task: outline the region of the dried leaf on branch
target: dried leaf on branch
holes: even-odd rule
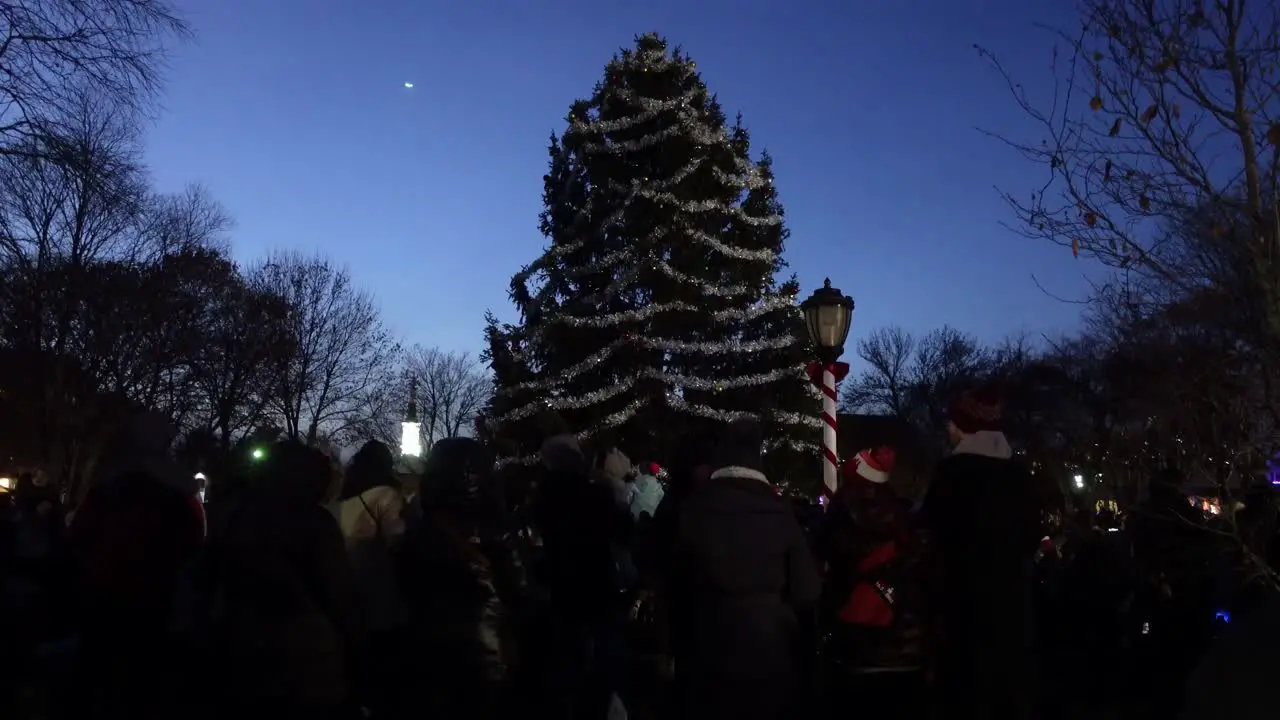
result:
[[[1028,204],[1023,189],[1004,194],[1022,233],[1069,247],[1074,246],[1113,267],[1128,266],[1167,282],[1187,282],[1161,242],[1165,224],[1207,202],[1231,207],[1255,219],[1275,216],[1267,200],[1275,191],[1280,130],[1280,99],[1267,70],[1280,65],[1280,46],[1266,38],[1280,37],[1280,17],[1272,13],[1244,13],[1222,5],[1200,7],[1175,0],[1082,0],[1080,24],[1045,36],[1056,95],[1051,103],[1034,103],[1022,89],[1046,79],[1014,76],[992,52],[978,48],[1009,91],[1016,107],[1037,126],[1028,140],[994,135],[1024,156],[1045,167],[1050,178]]]
[[[1167,442],[1195,442],[1204,456],[1216,459],[1195,470],[1224,481],[1249,475],[1248,464],[1280,451],[1280,386],[1266,369],[1280,366],[1280,164],[1280,101],[1274,71],[1280,64],[1280,16],[1264,4],[1190,3],[1180,0],[1081,0],[1079,24],[1051,35],[1054,99],[1047,104],[1033,103],[1021,89],[1045,79],[1013,76],[993,53],[984,54],[1023,115],[1035,124],[1034,141],[995,136],[1043,169],[1049,180],[1037,184],[1030,203],[1022,186],[1002,193],[1015,219],[1013,227],[1027,237],[1056,243],[1114,270],[1098,284],[1094,300],[1101,316],[1090,321],[1106,334],[1099,339],[1140,368],[1130,373],[1135,391],[1169,395],[1136,413]],[[1161,380],[1150,363],[1157,357],[1168,380]],[[1271,568],[1272,581],[1280,586],[1280,574]]]

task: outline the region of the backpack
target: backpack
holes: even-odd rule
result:
[[[890,540],[875,547],[858,565],[853,587],[847,599],[836,615],[845,624],[867,628],[892,628],[898,619],[897,605],[899,600],[897,589],[904,553],[898,541]]]

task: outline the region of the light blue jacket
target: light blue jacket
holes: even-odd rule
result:
[[[655,476],[644,474],[638,474],[634,481],[629,506],[630,511],[634,519],[638,520],[643,513],[647,513],[653,517],[659,504],[664,496],[664,489]]]

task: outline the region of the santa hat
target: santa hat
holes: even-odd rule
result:
[[[866,449],[861,451],[847,462],[845,468],[846,479],[852,480],[855,476],[873,484],[883,484],[887,482],[894,468],[895,454],[891,448],[882,447],[874,449]]]

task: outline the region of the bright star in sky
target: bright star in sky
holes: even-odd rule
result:
[[[410,82],[404,82],[404,87],[408,89],[412,89],[414,87],[414,83]]]

